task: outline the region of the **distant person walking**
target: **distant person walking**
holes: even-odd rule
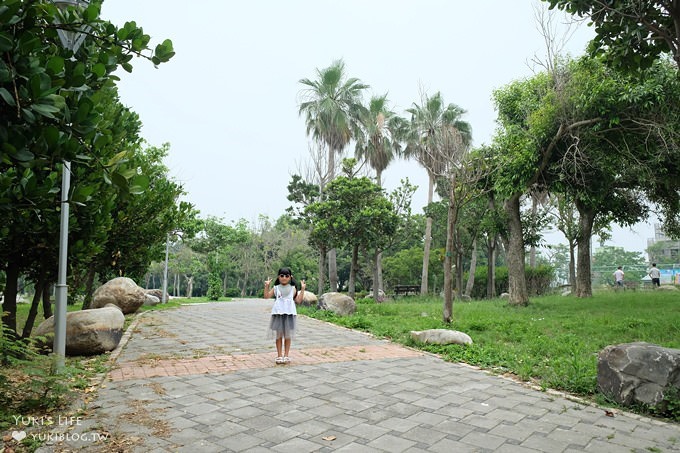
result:
[[[648,274],[651,278],[652,282],[652,286],[660,287],[660,270],[656,267],[656,263],[652,263],[652,266],[648,273]]]
[[[613,275],[615,279],[616,288],[623,288],[624,274],[624,273],[621,266],[619,266],[615,272],[614,271]]]
[[[269,338],[274,337],[276,342],[277,356],[275,364],[284,364],[290,362],[289,354],[292,340],[295,334],[297,317],[296,304],[302,303],[306,284],[303,279],[300,283],[300,290],[298,293],[290,268],[284,267],[279,269],[277,278],[274,283],[274,287],[270,288],[271,278],[269,278],[265,281],[264,292],[264,298],[276,297],[271,313],[271,318],[268,333]]]

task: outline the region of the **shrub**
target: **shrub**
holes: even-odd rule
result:
[[[476,267],[473,290],[470,296],[475,299],[482,299],[487,297],[487,276],[488,268],[485,266]],[[508,272],[506,267],[497,267],[495,277],[495,290],[497,296],[504,292],[508,292]],[[467,280],[469,273],[466,273],[464,277],[464,281]]]
[[[209,277],[207,296],[208,300],[217,301],[222,295],[222,283],[218,273],[211,273]]]
[[[530,295],[544,295],[549,293],[550,285],[554,278],[554,267],[542,265],[535,268],[526,268],[527,289]],[[482,299],[487,297],[487,266],[481,266],[476,268],[474,285],[471,297],[475,299]],[[508,271],[507,267],[496,267],[495,288],[497,296],[504,292],[508,292]],[[469,274],[465,274],[464,281],[467,280]]]

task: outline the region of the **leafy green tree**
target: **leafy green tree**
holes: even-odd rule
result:
[[[316,240],[317,234],[327,240],[329,244],[337,246],[348,245],[352,251],[348,294],[354,297],[359,250],[381,248],[397,230],[398,220],[394,207],[384,194],[382,189],[366,177],[356,177],[353,172],[356,161],[352,159],[344,159],[344,175],[336,178],[326,188],[327,199],[307,206],[308,213],[315,219],[310,237]]]
[[[208,282],[213,281],[213,292],[217,290],[214,280],[220,281],[221,295],[226,291],[228,274],[235,280],[243,278],[242,294],[245,295],[250,264],[243,261],[242,256],[249,256],[242,253],[243,246],[251,244],[253,239],[252,234],[248,229],[248,223],[242,220],[232,225],[225,225],[222,220],[211,215],[203,221],[200,233],[194,238],[186,241],[193,251],[204,257],[203,262],[208,275]],[[234,283],[233,287],[237,287],[238,283]]]
[[[428,204],[432,203],[436,178],[441,175],[451,159],[451,151],[457,152],[457,148],[451,145],[458,141],[452,137],[462,137],[464,143],[471,136],[470,125],[460,119],[465,111],[454,103],[446,105],[440,91],[431,96],[424,95],[421,105],[415,103],[407,111],[411,116],[410,122],[405,133],[406,141],[405,155],[416,160],[428,173],[429,180],[428,193]],[[432,226],[432,219],[428,218],[425,231],[423,263],[421,281],[421,295],[427,294],[428,288],[429,257],[431,244]]]
[[[382,187],[382,173],[396,157],[400,155],[402,148],[399,139],[406,125],[405,121],[389,108],[387,94],[380,96],[375,96],[370,99],[368,107],[364,112],[364,116],[360,120],[361,132],[358,137],[355,150],[357,158],[365,160],[376,172],[376,179],[378,186]],[[374,258],[373,294],[376,298],[383,289],[382,274],[382,253],[378,248]]]
[[[299,114],[304,115],[307,133],[318,143],[328,147],[328,177],[331,181],[335,175],[335,155],[341,153],[352,139],[359,136],[359,129],[360,119],[364,114],[365,108],[362,104],[363,91],[369,87],[356,78],[347,78],[345,71],[345,63],[341,60],[336,60],[328,67],[317,71],[318,80],[304,79],[298,81],[304,86],[299,107]],[[329,260],[329,278],[332,291],[337,291],[338,284],[335,251],[330,249]]]
[[[590,54],[595,55],[603,55],[616,67],[645,69],[651,67],[652,63],[665,54],[669,54],[680,68],[680,9],[675,1],[654,0],[544,0],[550,3],[550,8],[556,7],[583,18],[588,18],[596,33],[589,46]]]
[[[675,155],[677,134],[673,125],[679,124],[674,105],[668,105],[667,98],[676,96],[677,79],[667,65],[657,64],[642,80],[613,71],[597,60],[585,58],[558,66],[556,72],[539,74],[527,80],[515,82],[495,94],[501,123],[503,127],[496,140],[498,169],[495,180],[497,190],[506,195],[506,210],[509,221],[508,265],[511,303],[528,304],[523,265],[524,244],[521,236],[522,224],[518,214],[521,196],[538,186],[549,188],[553,193],[570,194],[579,213],[577,273],[577,296],[586,298],[592,294],[590,278],[590,241],[598,216],[625,226],[646,218],[649,208],[642,195],[660,205],[666,213],[666,221],[677,219],[678,191],[669,188],[670,174],[677,176],[677,164],[668,158]]]
[[[143,56],[157,64],[167,61],[174,55],[171,41],[165,41],[152,51],[148,46],[150,38],[132,21],[120,29],[99,18],[99,4],[94,2],[82,11],[72,7],[62,12],[50,2],[28,2],[17,0],[4,0],[0,12],[0,102],[0,212],[5,220],[0,230],[0,266],[7,274],[3,321],[12,332],[16,329],[16,277],[32,266],[16,250],[23,245],[35,250],[36,239],[23,244],[15,240],[26,231],[35,231],[34,238],[49,236],[54,227],[53,215],[63,161],[74,161],[79,165],[88,165],[116,184],[129,185],[120,159],[108,165],[98,159],[100,148],[113,140],[109,117],[102,115],[98,105],[98,93],[113,84],[116,79],[112,74],[119,66],[131,71],[131,59],[135,56]],[[78,49],[64,48],[59,42],[58,31],[80,32],[84,27],[88,27],[86,43]],[[58,241],[43,241],[43,245],[56,248]]]
[[[196,214],[191,204],[179,200],[185,193],[182,186],[168,177],[168,169],[163,163],[163,158],[168,154],[168,144],[161,147],[149,147],[145,149],[138,149],[130,161],[138,173],[134,178],[143,178],[148,189],[124,196],[117,197],[110,214],[113,221],[101,251],[91,263],[102,282],[116,276],[127,276],[137,281],[141,281],[151,262],[161,260],[164,254],[167,235],[177,230],[180,225]],[[86,305],[91,294],[87,294]]]
[[[613,272],[621,265],[625,273],[625,279],[629,281],[639,281],[646,273],[645,258],[640,252],[626,251],[623,247],[609,246],[606,246],[595,249],[593,256],[593,266],[596,274],[600,277],[599,280],[607,283],[613,286],[614,282]]]

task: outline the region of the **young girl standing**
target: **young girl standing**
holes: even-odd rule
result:
[[[275,301],[271,313],[271,319],[268,333],[270,338],[275,337],[276,341],[277,357],[275,361],[276,364],[290,363],[289,353],[292,339],[296,329],[296,315],[297,317],[296,304],[302,303],[306,285],[304,279],[300,283],[300,290],[298,293],[290,268],[285,267],[278,270],[278,277],[274,283],[274,287],[270,289],[271,277],[265,281],[264,294],[264,298],[270,298],[275,295]]]

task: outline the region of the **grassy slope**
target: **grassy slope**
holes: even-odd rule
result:
[[[511,373],[524,380],[531,380],[544,387],[562,390],[584,396],[592,395],[596,392],[597,354],[606,345],[642,341],[672,348],[680,348],[680,293],[674,292],[639,292],[601,293],[589,299],[555,296],[534,298],[528,307],[512,307],[502,300],[454,303],[454,322],[449,327],[441,322],[442,304],[440,299],[402,298],[395,302],[376,304],[371,301],[359,302],[356,315],[343,319],[313,310],[302,310],[307,314],[359,329],[412,346],[416,346],[410,338],[409,331],[437,328],[449,328],[468,333],[473,338],[474,345],[418,346],[429,351],[440,354],[447,360],[464,362],[502,373]]]

